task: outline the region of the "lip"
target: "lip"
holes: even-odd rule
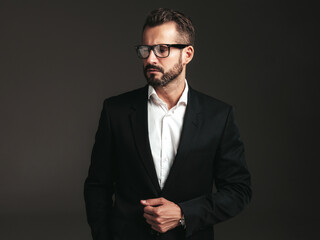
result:
[[[148,72],[160,72],[160,71],[156,69],[151,68],[146,71]]]

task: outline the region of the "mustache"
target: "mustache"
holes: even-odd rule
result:
[[[144,67],[144,72],[146,73],[148,69],[155,69],[161,72],[161,73],[165,73],[164,72],[163,68],[160,67],[155,65],[149,64]]]

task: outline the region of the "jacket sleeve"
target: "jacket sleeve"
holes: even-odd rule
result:
[[[233,108],[230,107],[229,113],[225,125],[224,129],[214,161],[214,169],[215,183],[217,191],[216,192],[183,202],[178,203],[185,217],[186,227],[186,238],[196,232],[209,227],[215,224],[228,219],[239,213],[249,202],[251,198],[251,186],[250,175],[245,160],[243,143],[240,139],[239,132],[234,120]]]
[[[87,219],[91,229],[93,240],[109,240],[113,239],[111,229],[112,221],[111,223],[112,205],[113,203],[112,196],[114,192],[113,182],[113,168],[112,137],[109,117],[106,108],[107,103],[105,100],[101,115],[97,132],[95,137],[95,141],[91,157],[91,162],[87,179],[85,180],[84,189],[85,204],[86,204]]]

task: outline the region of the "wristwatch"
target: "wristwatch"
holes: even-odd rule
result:
[[[179,223],[185,230],[186,227],[184,215],[183,214],[179,221]]]

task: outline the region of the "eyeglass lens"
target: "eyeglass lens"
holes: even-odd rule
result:
[[[169,46],[165,45],[157,45],[153,46],[139,46],[137,50],[138,50],[138,53],[139,57],[144,58],[148,58],[150,53],[151,49],[155,52],[154,53],[156,56],[161,58],[168,57],[169,53]]]

